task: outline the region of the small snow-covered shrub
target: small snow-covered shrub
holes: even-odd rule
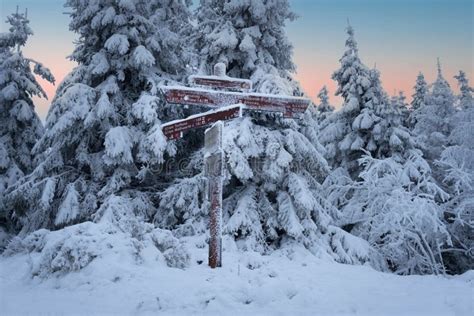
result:
[[[31,254],[31,275],[45,278],[54,275],[80,270],[86,266],[95,258],[101,254],[101,242],[104,238],[104,234],[100,232],[94,224],[89,222],[73,226],[57,231],[51,232],[44,229],[31,233],[24,238],[16,237],[9,244],[4,254],[8,256],[24,253]]]
[[[144,220],[144,210],[146,206],[140,198],[111,195],[95,215],[96,222],[87,222],[66,227],[56,231],[42,229],[24,236],[15,237],[10,243],[3,255],[11,256],[17,254],[29,254],[31,259],[31,275],[46,278],[84,269],[94,260],[115,261],[118,257],[120,262],[125,260],[133,264],[141,264],[148,260],[159,262],[159,258],[163,259],[169,267],[184,268],[188,266],[190,261],[190,256],[183,244],[168,231],[154,228],[154,226]]]
[[[9,242],[10,238],[11,238],[7,232],[1,227],[0,228],[0,253],[2,253],[6,247]]]
[[[122,232],[128,234],[133,238],[140,240],[142,240],[145,233],[149,232],[153,229],[153,225],[145,222],[144,217],[144,210],[147,206],[147,203],[143,204],[143,200],[139,198],[135,198],[111,195],[100,208],[94,218],[95,222],[106,223],[110,223]]]
[[[72,227],[78,229],[69,233],[69,230],[48,236],[48,241],[41,253],[40,259],[34,263],[31,271],[33,276],[46,277],[55,273],[65,273],[73,271],[78,271],[85,267],[95,258],[100,255],[100,249],[98,243],[99,236],[93,233],[84,231],[80,228]],[[65,237],[60,235],[66,233]]]
[[[32,233],[28,235],[24,238],[17,236],[12,239],[8,245],[4,253],[7,256],[25,252],[26,253],[41,252],[44,247],[46,242],[45,238],[49,231],[45,229],[41,229]]]
[[[436,274],[445,272],[442,257],[442,248],[452,246],[452,242],[444,222],[442,210],[435,201],[435,197],[441,190],[431,181],[429,169],[418,168],[419,175],[415,178],[407,175],[408,166],[416,165],[417,159],[414,155],[403,164],[396,161],[392,158],[382,159],[375,159],[369,156],[365,156],[360,160],[365,169],[361,174],[362,180],[358,182],[354,194],[353,200],[357,202],[358,211],[352,205],[342,212],[357,213],[357,221],[352,222],[353,227],[351,233],[368,241],[370,245],[379,251],[387,261],[391,269],[400,274]]]
[[[178,239],[174,237],[170,231],[159,229],[155,229],[150,235],[152,240],[154,244],[162,253],[169,268],[170,267],[183,269],[189,266],[190,260],[190,254],[184,246]]]
[[[382,256],[366,241],[347,232],[335,226],[329,226],[328,231],[329,242],[332,252],[330,253],[335,260],[340,263],[362,265],[368,263],[375,269],[382,271],[388,270]]]

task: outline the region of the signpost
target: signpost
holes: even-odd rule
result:
[[[222,145],[223,121],[241,117],[243,108],[253,111],[280,113],[287,118],[298,118],[305,112],[310,102],[307,98],[261,94],[248,92],[252,89],[252,83],[248,80],[226,77],[225,72],[225,64],[219,63],[214,68],[214,76],[191,76],[188,81],[195,86],[218,89],[220,90],[175,86],[166,86],[160,87],[167,102],[177,104],[203,106],[216,109],[211,111],[189,117],[185,119],[169,122],[162,125],[163,134],[170,140],[180,139],[184,131],[194,128],[202,127],[214,123],[211,128],[205,130],[205,175],[208,181],[207,195],[206,199],[210,209],[209,267],[214,268],[222,266],[222,247],[221,242],[222,220],[222,203],[223,181],[225,160]],[[232,91],[222,91],[224,89]]]

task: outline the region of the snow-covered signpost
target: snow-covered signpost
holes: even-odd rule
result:
[[[208,181],[207,201],[210,208],[210,231],[209,254],[209,264],[210,268],[222,267],[221,246],[222,204],[224,156],[222,145],[223,121],[242,116],[242,108],[252,111],[280,113],[287,118],[298,118],[305,112],[310,103],[309,99],[298,97],[261,94],[250,92],[252,85],[251,81],[242,79],[226,77],[225,64],[218,63],[214,68],[214,76],[191,76],[188,81],[196,87],[165,86],[161,88],[167,102],[176,104],[204,106],[216,109],[205,113],[191,116],[185,119],[169,122],[162,125],[163,132],[168,139],[177,139],[182,137],[182,132],[194,128],[202,127],[215,122],[215,124],[205,132],[205,175]]]

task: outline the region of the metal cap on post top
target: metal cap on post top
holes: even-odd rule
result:
[[[226,65],[222,62],[221,62],[214,65],[214,76],[221,77],[226,77]]]

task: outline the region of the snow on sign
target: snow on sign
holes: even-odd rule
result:
[[[222,234],[222,201],[224,166],[224,153],[222,149],[222,144],[223,122],[219,121],[210,128],[205,131],[205,176],[208,182],[208,191],[207,198],[210,208],[210,230],[209,253],[209,265],[211,268],[222,267],[222,248],[221,244]]]
[[[285,117],[290,118],[295,117],[305,112],[310,102],[308,99],[299,97],[292,97],[252,93],[232,92],[201,89],[197,88],[165,86],[161,88],[164,93],[167,102],[171,103],[187,105],[199,105],[218,108],[223,106],[240,103],[246,105],[247,108],[251,110],[283,113]]]
[[[239,79],[227,77],[209,76],[190,76],[189,79],[190,83],[196,86],[209,87],[216,89],[224,89],[235,90],[248,91],[252,89],[252,82],[249,80]]]
[[[221,120],[223,121],[233,119],[242,116],[242,109],[243,105],[238,104],[220,108],[219,109],[191,116],[185,119],[177,120],[166,123],[162,125],[162,129],[163,133],[167,138],[168,140],[172,140],[181,138],[183,132],[191,129],[196,128],[202,127]]]

